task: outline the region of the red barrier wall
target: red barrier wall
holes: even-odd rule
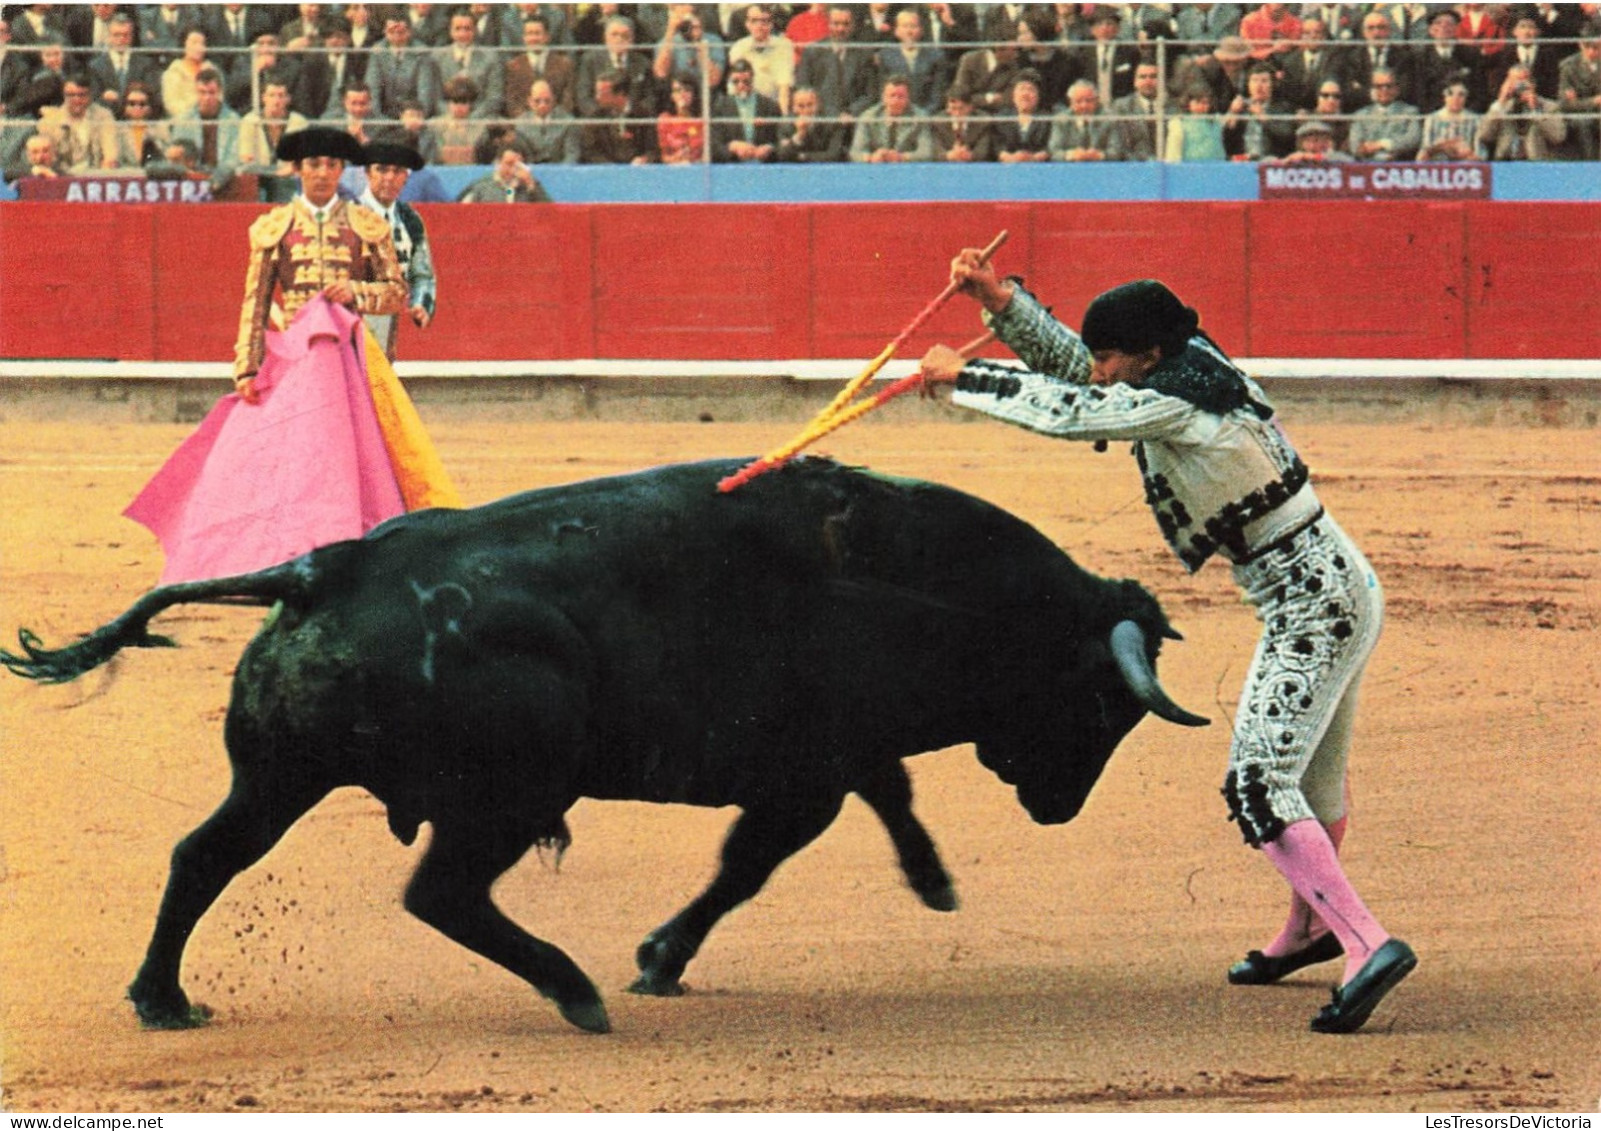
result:
[[[950,254],[1008,228],[1012,237],[998,260],[1073,323],[1095,292],[1134,276],[1160,276],[1204,312],[1206,328],[1232,353],[1258,357],[1481,359],[1601,357],[1601,208],[1586,204],[1476,202],[1367,204],[1356,202],[1148,203],[987,202],[962,204],[424,206],[441,283],[440,314],[428,333],[404,333],[401,357],[420,360],[610,358],[730,359],[874,356],[944,286]],[[0,357],[178,361],[230,359],[246,258],[245,228],[260,206],[11,204],[0,207]],[[903,353],[911,355],[937,340],[965,342],[979,325],[970,303],[960,299],[939,312]]]

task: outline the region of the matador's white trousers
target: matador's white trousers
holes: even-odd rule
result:
[[[1346,765],[1361,675],[1379,636],[1383,619],[1383,591],[1369,562],[1343,530],[1325,514],[1303,530],[1248,563],[1234,566],[1234,575],[1264,626],[1239,703],[1224,796],[1249,845],[1274,841],[1286,825],[1313,817],[1326,825],[1344,816]]]

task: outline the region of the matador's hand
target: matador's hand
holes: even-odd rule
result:
[[[258,404],[261,396],[254,386],[254,374],[236,379],[235,384],[235,391],[247,404]]]
[[[324,288],[322,292],[323,296],[337,304],[353,308],[356,297],[353,285],[347,280],[333,283]]]

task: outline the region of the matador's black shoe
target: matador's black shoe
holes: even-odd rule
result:
[[[1250,951],[1245,958],[1230,968],[1227,977],[1229,983],[1239,985],[1266,985],[1275,983],[1290,974],[1307,966],[1333,960],[1344,953],[1342,944],[1332,932],[1328,932],[1298,952],[1281,956],[1268,956],[1257,950]]]
[[[1323,1008],[1310,1024],[1312,1031],[1323,1033],[1353,1033],[1365,1023],[1381,1000],[1417,966],[1418,960],[1411,948],[1403,941],[1392,938],[1375,951],[1351,980],[1333,990],[1333,1001]]]

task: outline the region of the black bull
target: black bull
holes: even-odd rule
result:
[[[75,678],[126,647],[170,644],[147,627],[163,608],[196,600],[277,605],[239,662],[224,731],[233,773],[230,793],[215,813],[176,847],[154,934],[129,995],[146,1024],[181,1027],[204,1019],[180,989],[180,961],[191,930],[224,888],[335,787],[362,786],[386,804],[391,828],[408,845],[426,820],[433,835],[405,894],[405,906],[427,924],[532,983],[578,1027],[605,1032],[608,1018],[591,980],[560,950],[511,923],[490,900],[490,886],[536,843],[566,844],[565,812],[581,797],[739,807],[713,883],[638,947],[639,992],[679,993],[679,977],[721,915],[756,894],[777,866],[824,831],[853,791],[875,810],[889,831],[910,884],[930,907],[956,906],[933,841],[911,813],[911,789],[901,758],[969,741],[1038,823],[1064,822],[1077,814],[1115,747],[1149,709],[1178,723],[1204,723],[1167,700],[1151,670],[1162,635],[1174,635],[1155,599],[1136,583],[1093,577],[1022,520],[977,499],[928,483],[889,479],[820,460],[802,460],[724,496],[713,488],[738,462],[683,465],[527,493],[474,509],[420,511],[255,575],[159,588],[76,645],[50,652],[24,630],[21,655],[0,652],[12,672],[49,682]]]

